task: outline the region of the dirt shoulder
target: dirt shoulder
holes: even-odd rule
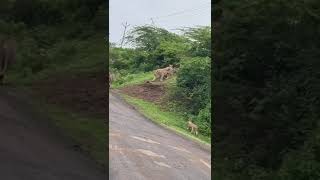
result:
[[[4,179],[10,179],[14,180],[23,179],[32,179],[36,180],[45,179],[51,180],[58,179],[82,180],[89,179],[106,179],[106,174],[101,171],[93,161],[86,157],[81,153],[77,152],[65,139],[61,138],[58,134],[47,122],[49,122],[45,115],[41,115],[36,113],[29,102],[32,101],[26,94],[15,89],[1,87],[0,92],[0,117],[1,121],[0,132],[0,138],[1,142],[6,142],[0,144],[1,151],[0,156],[2,162],[0,166],[0,176]]]
[[[112,89],[112,93],[113,91],[116,96],[116,94],[128,96],[128,98],[125,98],[127,102],[136,108],[139,112],[143,114],[149,119],[164,127],[169,129],[182,136],[192,141],[194,141],[200,144],[210,150],[210,139],[202,135],[197,136],[193,136],[190,132],[185,129],[186,125],[186,118],[182,114],[176,113],[164,108],[168,104],[167,93],[167,82],[153,82],[147,81],[141,84],[132,85],[124,87],[117,89]]]
[[[88,72],[86,73],[68,74],[66,73],[52,76],[44,80],[34,82],[29,86],[25,88],[34,100],[32,105],[40,111],[47,114],[50,119],[50,126],[57,129],[64,138],[70,140],[76,150],[81,152],[87,156],[94,159],[103,169],[106,165],[107,156],[106,152],[107,126],[105,125],[107,117],[106,111],[107,107],[107,92],[104,72]]]

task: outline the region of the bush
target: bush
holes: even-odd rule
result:
[[[292,150],[288,153],[286,155],[279,171],[278,172],[278,179],[281,180],[293,180],[320,179],[320,154],[319,127],[315,129],[313,135],[309,137],[307,141],[302,148],[296,150]]]
[[[199,128],[199,132],[204,135],[207,136],[211,137],[211,101],[209,101],[209,102],[203,110],[202,108],[197,116],[195,121]]]
[[[223,7],[222,18],[216,23],[215,38],[213,49],[214,58],[217,63],[215,73],[216,83],[231,85],[229,86],[216,85],[215,92],[221,92],[215,96],[216,107],[215,111],[215,128],[215,136],[219,136],[219,140],[216,144],[216,149],[221,150],[216,152],[221,158],[229,157],[230,161],[236,162],[240,159],[247,159],[245,164],[237,173],[241,174],[248,171],[248,164],[253,164],[271,173],[279,169],[284,160],[284,155],[293,149],[299,149],[305,142],[319,119],[319,95],[320,90],[318,73],[320,67],[317,60],[319,56],[319,45],[318,20],[319,12],[312,10],[320,7],[319,1],[311,0],[305,3],[298,1],[290,3],[281,0],[271,1],[255,1],[222,1],[218,6]],[[294,158],[288,164],[288,168],[282,179],[320,179],[315,175],[319,172],[317,164]],[[226,172],[231,171],[231,166],[222,168]],[[254,175],[248,175],[245,179],[254,179]],[[310,171],[306,168],[314,168]]]
[[[187,107],[194,114],[198,114],[200,109],[203,109],[208,104],[210,100],[211,88],[211,84],[210,71],[211,73],[210,58],[203,58],[197,57],[195,58],[191,58],[183,60],[178,71],[177,76],[177,87],[174,94],[173,98],[180,101],[184,107]]]

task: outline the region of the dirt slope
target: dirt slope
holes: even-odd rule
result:
[[[127,95],[141,99],[151,102],[158,103],[160,102],[162,98],[165,94],[165,88],[163,84],[145,83],[144,84],[134,85],[125,87],[120,89],[120,92]]]

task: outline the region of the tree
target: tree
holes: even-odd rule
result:
[[[144,26],[139,26],[134,28],[126,38],[129,43],[131,43],[139,49],[144,50],[149,52],[154,51],[156,50],[159,45],[160,45],[161,41],[172,40],[177,38],[177,35],[174,34],[162,28],[158,28],[153,26],[149,26],[148,25]]]
[[[319,41],[320,37],[318,31],[320,19],[319,9],[320,5],[319,1],[312,0],[308,1],[295,1],[289,2],[281,0],[270,1],[264,0],[245,0],[241,1],[222,1],[216,6],[223,7],[223,12],[215,29],[213,52],[216,66],[215,77],[215,117],[216,155],[222,157],[230,157],[230,164],[235,165],[224,168],[226,172],[233,171],[247,176],[243,179],[255,179],[251,167],[253,166],[267,174],[278,171],[284,159],[284,154],[299,148],[307,141],[316,126],[319,115],[316,111],[320,96],[319,77],[317,73],[320,69],[318,61],[320,46]],[[238,152],[237,156],[231,152]],[[239,179],[235,174],[235,179]]]
[[[190,52],[192,55],[192,56],[211,57],[211,27],[209,26],[199,26],[201,27],[185,28],[183,31],[185,36],[190,39],[192,45],[192,49],[191,47]]]

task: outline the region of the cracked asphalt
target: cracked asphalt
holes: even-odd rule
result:
[[[147,119],[126,103],[114,93],[110,93],[109,96],[109,179],[114,180],[171,180],[207,180],[211,179],[211,154],[210,149],[204,148],[197,143],[186,139],[171,131],[157,125]]]

